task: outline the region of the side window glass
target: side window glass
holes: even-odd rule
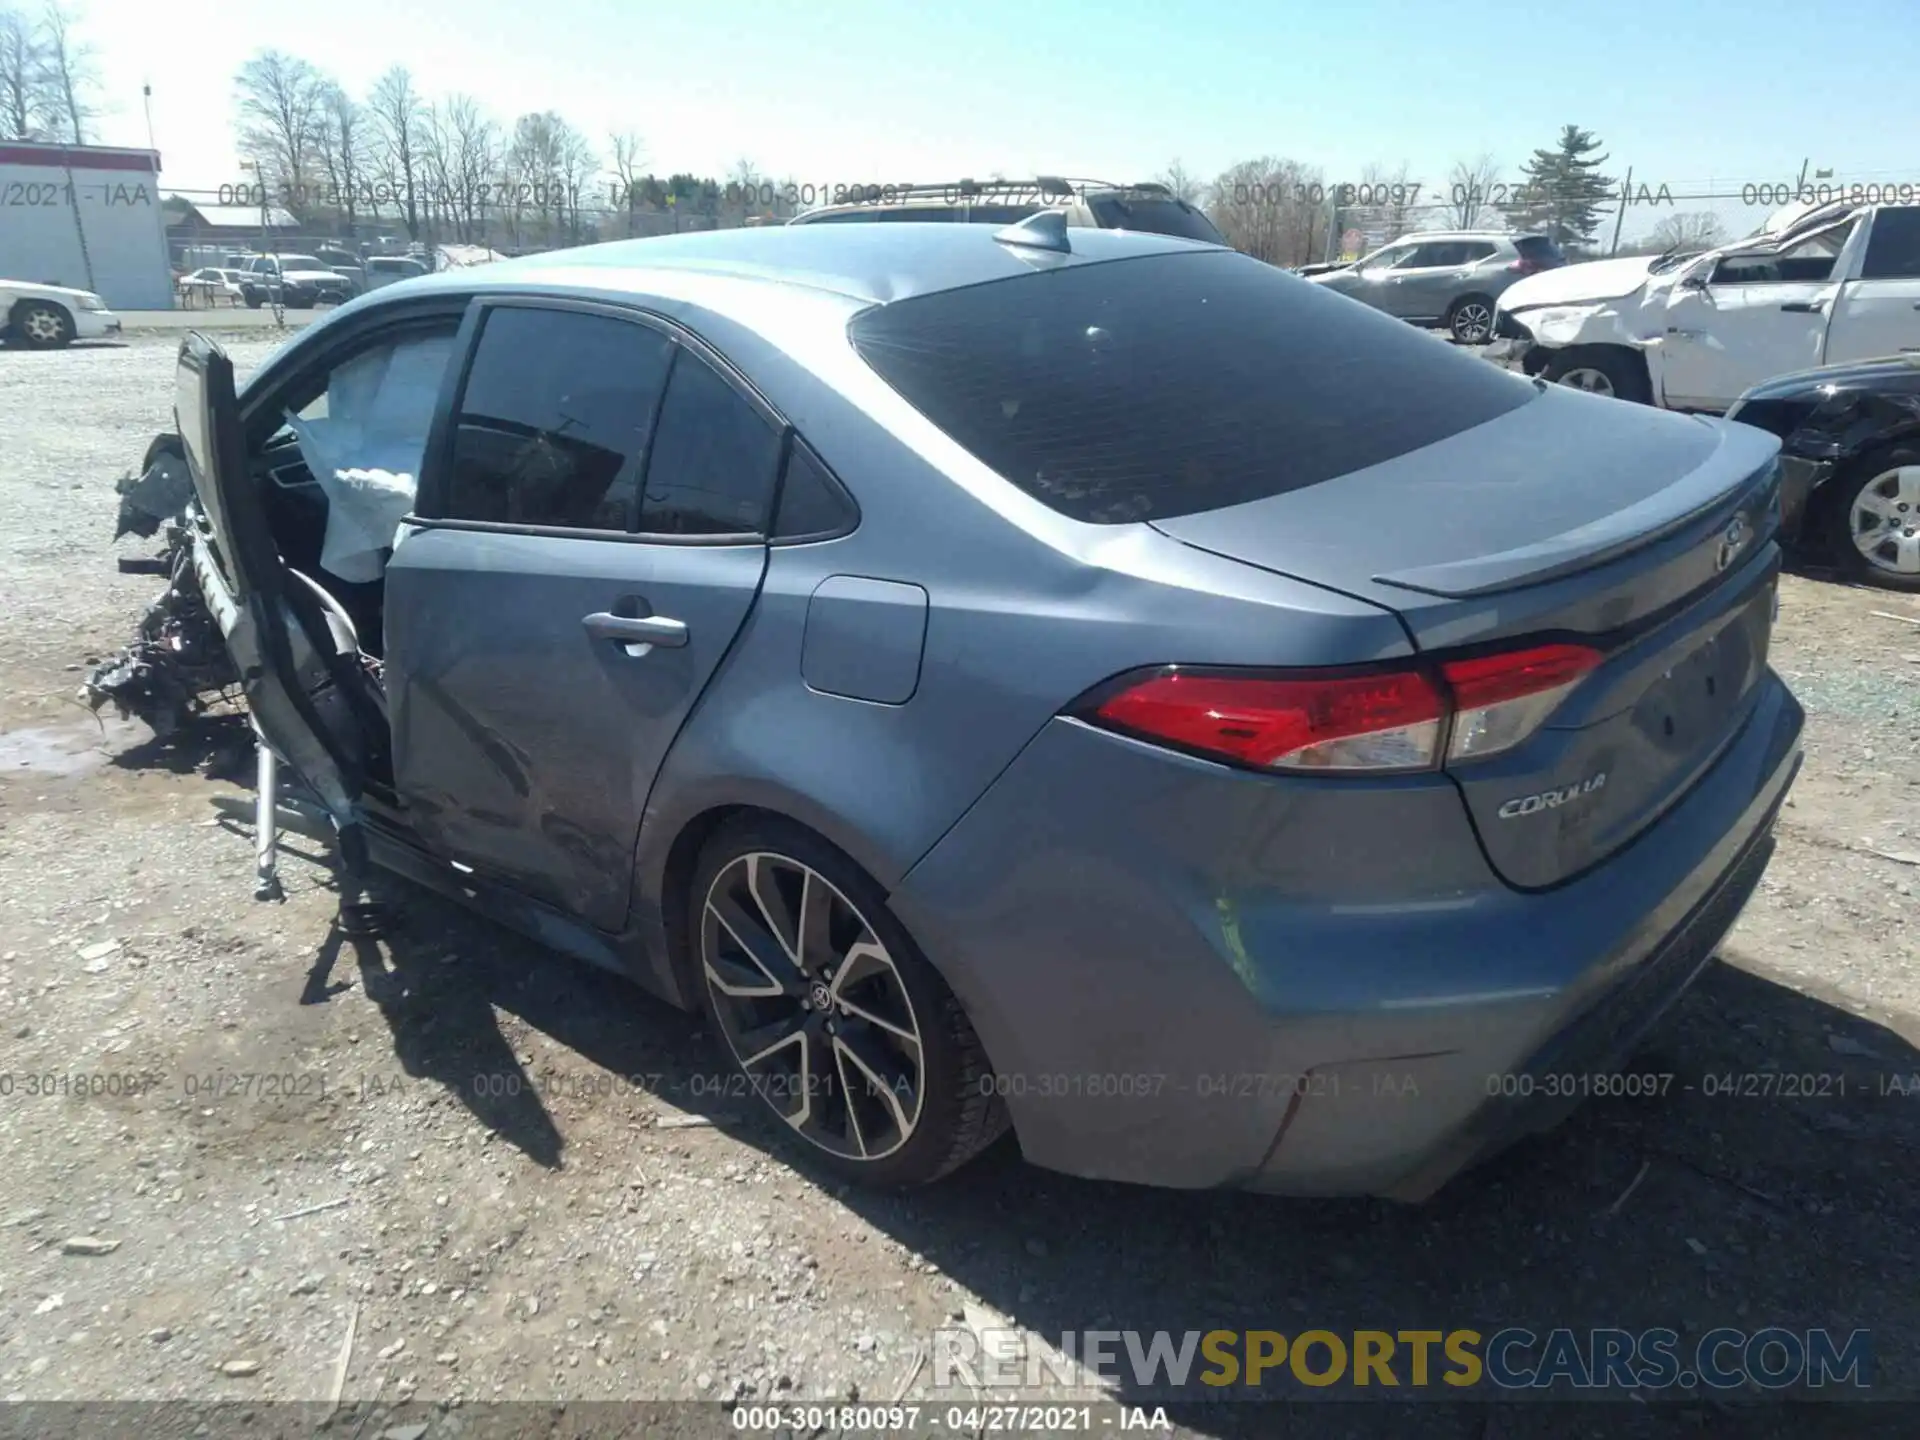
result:
[[[487,314],[456,417],[452,464],[447,485],[444,518],[526,525],[624,531],[630,528],[647,433],[667,374],[673,344],[662,333],[633,322],[581,312],[505,306]]]
[[[796,440],[790,448],[781,488],[778,512],[773,533],[775,539],[793,540],[826,538],[842,533],[852,525],[856,516],[844,494],[828,476],[823,466],[802,443]]]
[[[644,533],[676,535],[762,534],[766,533],[782,437],[728,381],[693,353],[683,350],[675,364],[647,465],[639,528]]]
[[[1911,279],[1920,278],[1920,207],[1890,207],[1881,210],[1874,218],[1861,276],[1866,279],[1890,278]]]

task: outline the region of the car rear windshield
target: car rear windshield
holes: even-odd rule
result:
[[[1564,263],[1565,255],[1557,243],[1548,236],[1524,236],[1514,241],[1521,258],[1537,263],[1556,265]]]
[[[1227,241],[1201,210],[1171,198],[1125,194],[1090,197],[1089,207],[1102,228],[1117,228],[1154,233],[1225,245]]]
[[[1246,502],[1318,484],[1447,438],[1523,405],[1537,393],[1532,384],[1343,296],[1236,252],[1195,251],[1069,266],[872,307],[854,318],[849,333],[862,356],[893,388],[968,451],[1030,495],[1075,520],[1106,524],[1169,518]]]

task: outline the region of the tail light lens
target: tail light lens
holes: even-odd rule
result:
[[[1506,267],[1509,272],[1518,275],[1528,275],[1537,272],[1541,267],[1538,263],[1527,259],[1522,258],[1510,264]]]
[[[1603,657],[1584,646],[1555,644],[1506,653],[1442,662],[1437,670],[1416,664],[1388,669],[1272,673],[1195,670],[1171,666],[1127,676],[1106,686],[1074,714],[1104,728],[1250,767],[1300,772],[1388,772],[1432,769],[1443,762],[1479,759],[1510,749],[1538,729],[1566,695]]]

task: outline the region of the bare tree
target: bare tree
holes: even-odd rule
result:
[[[0,8],[0,140],[32,140],[50,127],[49,122],[56,108],[48,89],[44,49],[33,24],[20,12],[11,8]]]
[[[307,188],[320,156],[324,138],[324,97],[328,81],[308,61],[276,50],[265,50],[244,64],[235,79],[241,150],[254,165],[262,186],[279,186],[288,209],[302,218],[308,206]]]
[[[1491,155],[1483,154],[1476,159],[1456,161],[1448,176],[1449,193],[1444,197],[1448,219],[1453,228],[1471,231],[1499,214],[1493,200],[1501,174],[1499,164]]]
[[[408,70],[396,65],[378,79],[370,92],[367,107],[373,120],[377,146],[376,164],[384,183],[395,196],[411,240],[420,240],[420,210],[418,190],[417,160],[424,106]]]
[[[428,103],[422,110],[416,136],[416,162],[423,192],[421,210],[429,248],[447,238],[456,229],[458,209],[454,177],[456,140],[449,117],[440,103]]]
[[[1726,244],[1733,238],[1718,217],[1710,211],[1674,213],[1662,219],[1635,249],[1658,254],[1670,250],[1707,250]]]
[[[93,47],[80,40],[74,32],[75,20],[59,0],[50,0],[41,22],[39,39],[44,68],[44,87],[58,132],[77,146],[87,144],[87,126],[100,112],[95,100],[100,89]]]
[[[645,158],[645,150],[638,137],[629,131],[609,136],[612,154],[611,167],[617,185],[616,200],[625,213],[625,232],[629,237],[636,233],[636,217],[640,199],[640,170]]]
[[[367,154],[367,127],[363,109],[336,83],[329,81],[322,85],[319,112],[319,162],[344,221],[344,232],[349,238],[357,234],[359,208],[366,191]]]
[[[569,240],[577,244],[583,239],[582,204],[588,184],[599,170],[600,163],[585,135],[558,116],[556,181],[553,198]]]
[[[1207,187],[1204,181],[1187,171],[1181,161],[1176,159],[1169,163],[1157,178],[1158,183],[1163,184],[1177,198],[1190,204],[1201,205]]]
[[[1235,248],[1273,264],[1289,267],[1311,261],[1326,231],[1329,213],[1321,172],[1294,160],[1268,156],[1234,165],[1212,182],[1209,215]]]
[[[488,191],[499,170],[497,127],[473,97],[458,93],[447,100],[444,107],[446,123],[452,134],[452,172],[460,237],[465,242],[488,243]]]

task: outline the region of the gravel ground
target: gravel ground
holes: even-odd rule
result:
[[[0,353],[0,1035],[12,1092],[0,1100],[0,1395],[30,1399],[325,1400],[350,1327],[345,1414],[378,1435],[402,1400],[478,1425],[473,1401],[932,1396],[927,1358],[936,1327],[1006,1317],[1030,1330],[1626,1326],[1872,1329],[1878,1387],[1911,1389],[1920,1325],[1914,1175],[1920,1131],[1920,602],[1789,577],[1774,658],[1809,707],[1808,758],[1764,886],[1707,976],[1653,1034],[1640,1066],[1679,1077],[1664,1098],[1592,1102],[1559,1130],[1458,1181],[1427,1207],[1166,1193],[1074,1181],[1026,1168],[1008,1143],[935,1190],[903,1199],[834,1188],[798,1165],[768,1123],[722,1098],[714,1051],[690,1019],[415,890],[390,941],[342,942],[316,846],[292,836],[284,906],[251,901],[249,741],[230,723],[163,746],[138,725],[97,724],[73,699],[84,665],[120,646],[159,582],[114,571],[112,483],[168,418],[170,336],[52,354]],[[1352,1433],[1398,1406],[1168,1406],[1181,1434]],[[1552,1434],[1628,1434],[1655,1410],[1715,1434],[1714,1403],[1553,1410]],[[1706,1095],[1702,1076],[1823,1076],[1821,1095]],[[1484,1408],[1425,1408],[1403,1433],[1489,1435]],[[32,1093],[28,1076],[144,1077],[100,1094]],[[1813,1422],[1746,1411],[1740,1428],[1812,1434]],[[271,351],[260,338],[235,336],[230,350],[244,374]],[[547,1402],[521,1428],[558,1427]]]

